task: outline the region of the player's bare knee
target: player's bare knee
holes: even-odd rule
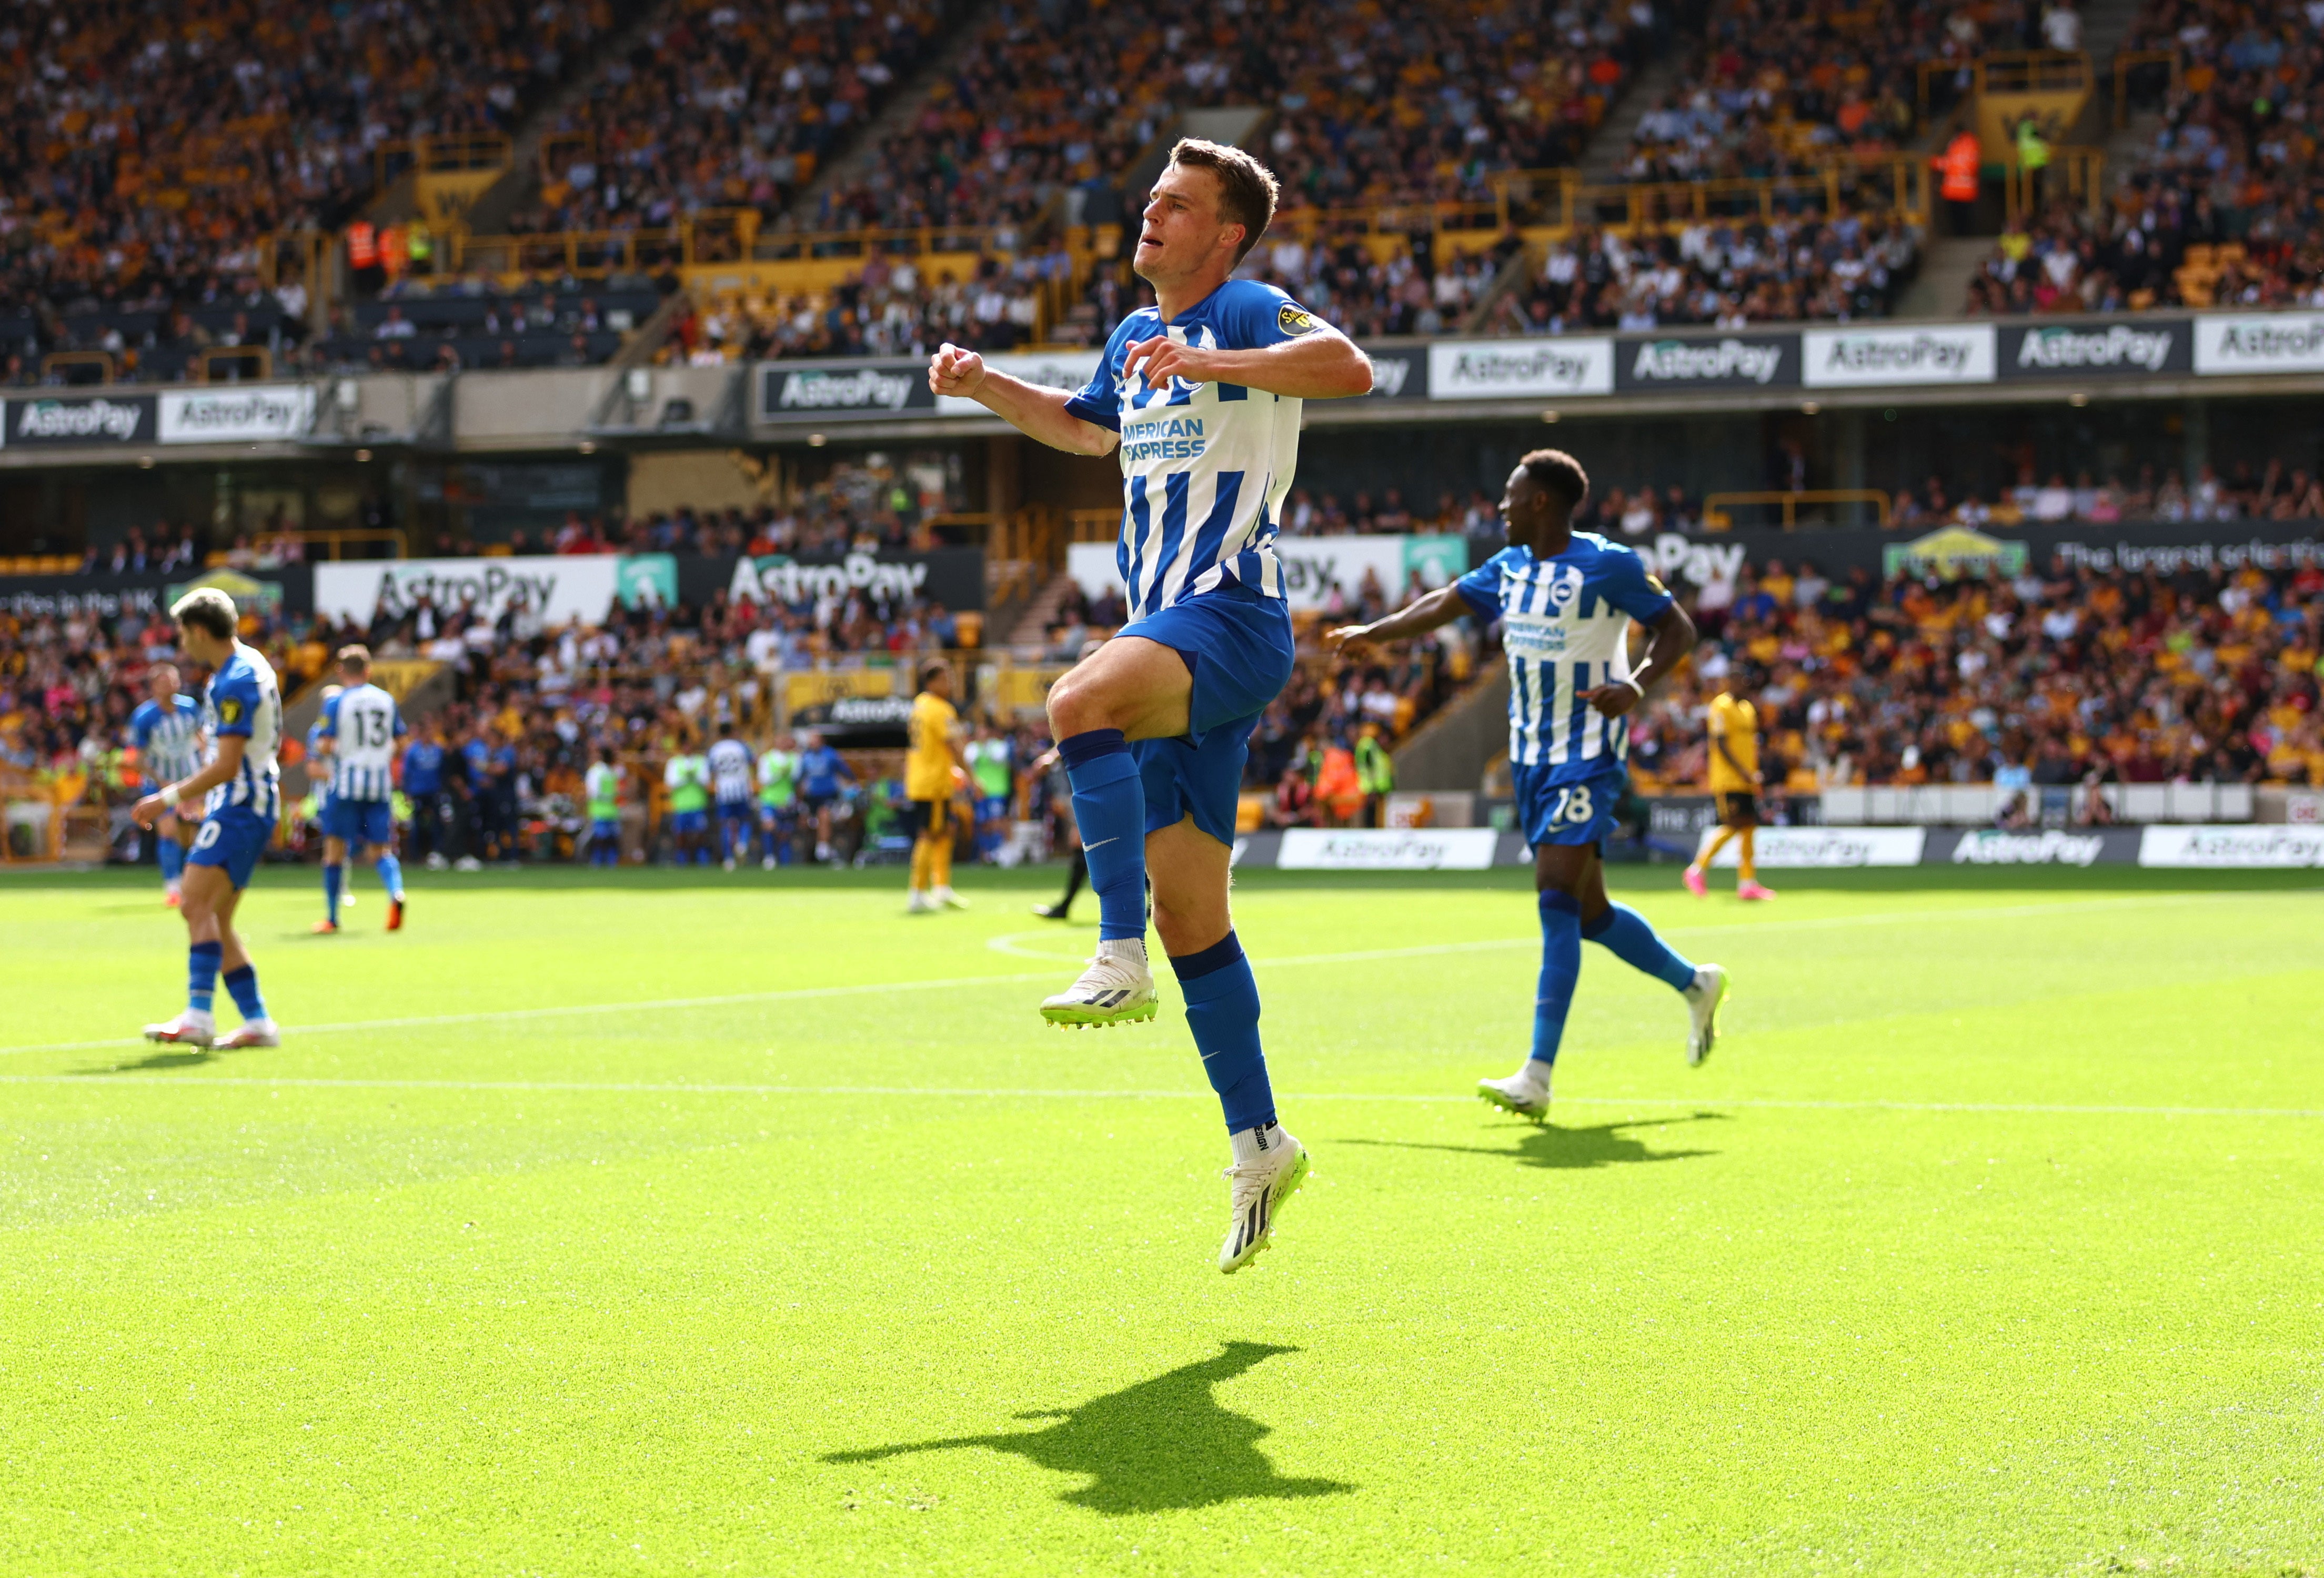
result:
[[[1202,951],[1219,943],[1232,927],[1222,894],[1216,902],[1167,904],[1157,897],[1154,915],[1155,927],[1167,954],[1176,957]]]
[[[1078,678],[1071,671],[1057,681],[1049,694],[1048,709],[1053,738],[1061,740],[1095,729],[1122,726],[1113,716],[1104,684],[1091,678]]]

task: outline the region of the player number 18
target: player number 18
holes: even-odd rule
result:
[[[1590,785],[1574,785],[1563,790],[1554,819],[1575,824],[1588,823],[1594,814]]]

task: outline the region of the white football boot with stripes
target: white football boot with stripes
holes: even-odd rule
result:
[[[1516,1074],[1506,1078],[1481,1080],[1477,1090],[1480,1098],[1498,1108],[1539,1122],[1545,1121],[1551,1100],[1549,1065],[1531,1059]]]
[[[1692,1020],[1686,1047],[1686,1061],[1690,1066],[1699,1066],[1710,1057],[1717,1038],[1719,1012],[1728,991],[1728,978],[1722,965],[1712,964],[1699,966],[1693,982],[1683,992]]]
[[[1157,1013],[1157,992],[1153,974],[1142,956],[1142,944],[1133,951],[1101,942],[1100,951],[1073,986],[1043,1001],[1040,1012],[1046,1020],[1059,1027],[1094,1028],[1151,1020]]]
[[[1230,1181],[1231,1221],[1218,1257],[1221,1273],[1233,1274],[1270,1246],[1274,1224],[1288,1197],[1299,1188],[1311,1169],[1308,1155],[1296,1140],[1277,1125],[1263,1132],[1265,1148],[1259,1155],[1230,1167],[1222,1175]]]

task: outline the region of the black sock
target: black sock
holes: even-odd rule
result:
[[[1077,846],[1073,854],[1065,894],[1056,907],[1062,910],[1070,907],[1087,877],[1088,864],[1085,853]]]

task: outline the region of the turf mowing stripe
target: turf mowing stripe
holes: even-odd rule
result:
[[[1207,1090],[1126,1090],[1013,1087],[1000,1088],[618,1082],[464,1081],[420,1079],[172,1075],[94,1074],[0,1076],[0,1084],[164,1084],[183,1088],[218,1086],[245,1088],[396,1089],[525,1094],[640,1094],[719,1095],[881,1096],[987,1100],[1198,1100],[1213,1096]],[[1831,1100],[1768,1098],[1615,1097],[1560,1097],[1556,1105],[1604,1107],[1675,1106],[1711,1109],[1830,1110],[1939,1113],[2219,1118],[2267,1117],[2324,1119],[2324,1109],[2301,1109]],[[1471,1094],[1300,1092],[1283,1094],[1282,1101],[1468,1104],[1476,1099]]]
[[[298,1036],[630,1012],[664,1011],[837,997],[1022,983],[1053,979],[1053,973],[1042,972],[781,990],[754,993],[494,1010],[285,1027]],[[2134,908],[2215,903],[2295,895],[2237,893],[2232,894],[2154,896],[1932,911],[1917,910],[1666,928],[1665,936],[1685,937],[1738,933],[1796,932],[1903,922],[1934,923]],[[1528,937],[1255,959],[1258,968],[1329,964],[1536,948],[1539,940]],[[142,1044],[142,1038],[121,1038],[0,1047],[0,1057],[35,1053],[92,1050]],[[1018,933],[987,942],[991,946],[1036,933]]]

